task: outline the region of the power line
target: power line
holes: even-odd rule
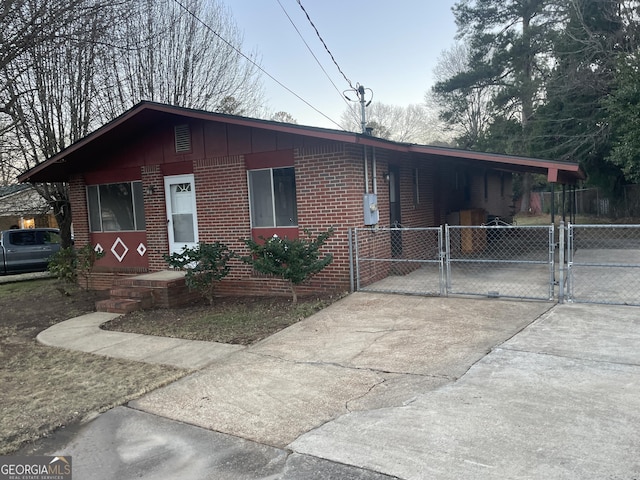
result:
[[[340,90],[331,78],[309,45],[296,25],[282,4],[280,0],[276,0],[280,6],[284,13],[288,19],[315,60],[344,103],[348,106],[349,104]]]
[[[182,4],[180,0],[174,0],[174,2],[180,6],[184,10],[198,22],[201,24],[228,46],[248,61],[280,86],[293,95],[322,116],[343,130],[342,126],[318,109],[302,97],[281,82],[268,72],[251,58],[245,54],[235,46],[228,41],[184,5]]]
[[[334,57],[332,53],[325,42],[314,23],[311,19],[310,16],[302,4],[300,0],[296,0],[302,10],[306,16],[309,22],[315,31],[322,44],[340,73],[343,77],[352,90],[356,90],[352,83],[344,73]]]

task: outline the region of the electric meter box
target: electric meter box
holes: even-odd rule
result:
[[[379,222],[379,213],[377,199],[377,194],[364,194],[363,207],[364,205],[364,224],[368,226],[371,225],[377,225]]]

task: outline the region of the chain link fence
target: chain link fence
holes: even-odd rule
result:
[[[567,300],[571,302],[616,304],[621,305],[640,305],[640,225],[580,225],[568,224],[567,232]]]
[[[539,197],[540,211],[535,213],[550,213],[553,206],[556,215],[562,215],[563,209],[572,211],[576,215],[614,219],[621,219],[640,218],[640,184],[624,185],[616,196],[597,188],[591,188],[568,190],[564,193],[560,191],[553,192],[532,192],[532,204],[538,204],[533,200]],[[565,202],[563,206],[563,197]]]
[[[554,226],[447,226],[445,243],[446,247],[446,281],[448,294],[471,295],[525,299],[550,300],[554,298],[555,271],[554,266],[555,261]]]
[[[443,249],[441,228],[435,228],[356,228],[353,233],[354,243],[356,290],[363,291],[433,295],[443,295],[442,262],[441,253]]]
[[[443,228],[354,228],[353,243],[355,289],[364,291],[429,295],[469,295],[523,299],[554,300],[583,303],[595,303],[640,306],[640,225],[589,225],[561,224],[557,243],[555,226],[447,226]]]

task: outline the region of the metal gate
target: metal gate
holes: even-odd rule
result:
[[[571,302],[615,304],[620,305],[640,305],[640,225],[581,225],[567,224],[567,300]]]
[[[555,268],[554,226],[548,226],[446,226],[446,289],[448,294],[471,295],[525,299],[554,300]]]
[[[549,300],[554,298],[554,226],[532,227],[506,226],[478,226],[474,227],[446,226],[442,228],[357,228],[353,230],[353,287],[360,291],[431,295],[447,295],[451,294]]]
[[[353,236],[353,249],[355,269],[355,289],[361,291],[431,295],[444,295],[442,228],[434,228],[355,228]]]

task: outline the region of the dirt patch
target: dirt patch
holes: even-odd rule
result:
[[[0,456],[12,453],[22,445],[46,436],[56,429],[77,423],[94,412],[101,412],[134,398],[187,374],[185,370],[113,359],[38,345],[35,338],[39,332],[54,324],[95,310],[96,293],[78,290],[68,297],[56,290],[54,280],[37,280],[0,285],[0,396],[3,417],[0,426]]]
[[[298,304],[293,306],[289,297],[231,297],[217,298],[212,306],[203,301],[175,309],[158,309],[135,312],[125,315],[103,325],[104,329],[117,331],[195,340],[211,341],[234,344],[249,345],[261,340],[313,314],[339,299],[341,294],[298,298]]]

